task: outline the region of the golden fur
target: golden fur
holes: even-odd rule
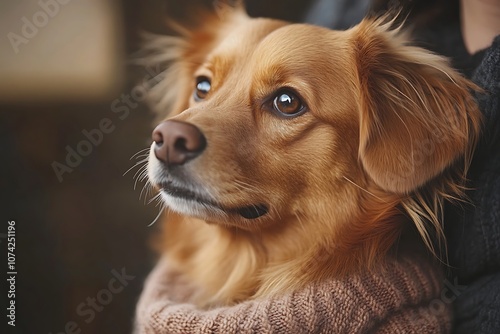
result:
[[[228,304],[294,289],[313,281],[369,269],[384,258],[399,237],[407,220],[414,223],[427,246],[433,251],[432,235],[442,235],[439,219],[443,199],[460,197],[465,174],[480,127],[480,114],[470,94],[475,87],[449,67],[445,59],[408,44],[407,36],[385,20],[366,19],[350,30],[339,31],[266,19],[250,19],[240,6],[215,15],[204,11],[196,25],[177,26],[180,37],[150,37],[147,48],[154,55],[147,61],[168,65],[164,80],[151,90],[156,109],[162,117],[192,123],[203,132],[208,142],[206,151],[185,167],[197,185],[212,195],[223,208],[220,212],[187,212],[175,207],[169,209],[164,224],[164,249],[178,270],[200,287],[202,292],[192,300],[200,306]],[[265,100],[281,87],[294,88],[307,106],[307,112],[295,118],[281,119],[265,108]],[[261,217],[248,221],[231,209],[265,202],[270,211]],[[196,76],[210,77],[212,87],[207,99],[197,103],[192,98]],[[162,171],[151,152],[149,167],[150,180],[154,185]]]

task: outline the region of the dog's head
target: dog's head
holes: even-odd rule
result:
[[[181,37],[159,37],[151,43],[172,63],[165,80],[154,88],[152,94],[159,100],[155,108],[166,118],[154,129],[148,167],[150,181],[160,189],[162,198],[171,210],[218,224],[248,230],[272,228],[293,221],[299,224],[325,224],[341,226],[359,218],[359,213],[368,206],[364,201],[385,202],[384,195],[403,200],[422,189],[432,189],[437,193],[457,189],[448,178],[448,188],[437,181],[461,160],[468,160],[479,129],[480,117],[469,91],[473,86],[452,70],[442,58],[409,44],[405,36],[381,20],[366,20],[348,31],[333,31],[319,27],[248,17],[240,7],[227,6],[193,25],[182,28]]]

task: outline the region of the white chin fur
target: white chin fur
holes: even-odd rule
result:
[[[161,192],[161,197],[165,204],[172,210],[180,214],[196,217],[204,219],[211,218],[222,218],[228,215],[221,209],[212,205],[199,202],[176,197],[174,197],[163,192]]]

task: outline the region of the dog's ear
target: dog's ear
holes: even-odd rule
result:
[[[352,30],[359,84],[360,140],[359,157],[365,170],[377,185],[385,190],[397,193],[407,193],[418,188],[442,172],[459,158],[464,158],[467,163],[479,132],[481,117],[471,93],[476,87],[448,66],[446,60],[423,49],[408,45],[408,39],[397,29],[390,29],[391,22],[383,24],[381,20],[366,19]]]
[[[217,45],[231,29],[231,26],[249,19],[244,8],[243,1],[237,0],[185,0],[180,3],[172,0],[166,2],[166,23],[168,31],[166,35],[144,34],[144,44],[142,49],[139,64],[147,68],[148,75],[154,78],[148,78],[149,88],[148,100],[161,119],[169,115],[176,114],[186,109],[190,97],[194,88],[193,76],[195,71],[205,60],[207,56]]]

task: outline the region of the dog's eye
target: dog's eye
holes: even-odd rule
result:
[[[274,98],[273,104],[274,110],[282,116],[290,117],[293,116],[297,116],[304,110],[304,106],[298,96],[292,92],[288,91],[282,91],[276,95],[275,100]]]
[[[196,88],[194,93],[194,97],[197,101],[205,99],[208,94],[209,93],[211,88],[211,84],[209,79],[205,77],[199,77],[197,80]]]

